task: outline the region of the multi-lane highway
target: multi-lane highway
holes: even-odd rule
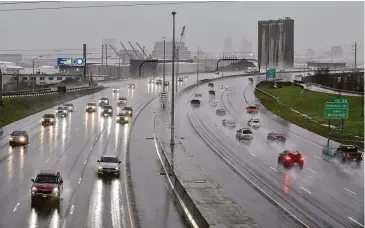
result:
[[[244,109],[249,105],[257,104],[254,94],[254,86],[245,78],[237,78],[218,81],[214,83],[227,85],[231,87],[230,91],[216,89],[215,98],[208,94],[208,85],[205,84],[183,95],[179,102],[178,117],[179,123],[178,130],[190,152],[194,155],[212,177],[220,183],[225,191],[229,194],[263,227],[300,227],[300,222],[310,227],[363,227],[364,213],[364,167],[345,166],[334,162],[328,162],[321,159],[322,147],[326,144],[326,140],[321,137],[292,125],[286,121],[280,119],[261,108],[258,115],[248,115]],[[304,155],[305,162],[304,169],[300,171],[293,170],[285,171],[277,164],[278,154],[286,149],[296,149]],[[254,131],[254,137],[252,141],[247,143],[237,141],[235,135],[238,128],[247,126],[247,121],[252,118],[259,118],[262,122],[262,127]],[[284,132],[287,136],[287,143],[268,142],[266,137],[269,132]],[[203,93],[202,105],[198,108],[190,107],[189,100],[193,98],[195,93]],[[237,128],[231,129],[222,126],[222,121],[224,117],[229,117],[237,120]],[[224,108],[228,113],[223,117],[217,116],[215,112],[219,108]],[[210,107],[209,102],[212,98],[218,101],[218,107]],[[207,143],[202,143],[200,139]],[[197,135],[201,136],[198,140]]]
[[[128,105],[133,107],[135,116],[147,105],[150,100],[158,95],[163,89],[153,83],[148,83],[146,79],[104,83],[108,88],[100,92],[73,100],[75,110],[66,118],[57,120],[56,126],[42,127],[41,122],[44,113],[54,113],[56,107],[41,112],[4,127],[0,142],[0,215],[0,227],[99,227],[154,227],[184,227],[185,225],[176,211],[171,198],[167,198],[168,192],[158,171],[151,173],[148,167],[157,167],[156,154],[153,146],[149,147],[136,148],[137,141],[141,136],[146,137],[146,133],[142,133],[146,118],[153,119],[153,115],[148,112],[142,115],[136,129],[130,146],[132,151],[137,150],[138,160],[131,156],[133,188],[131,188],[125,164],[131,124],[119,125],[116,121],[115,117],[118,112],[117,103],[118,96],[126,96],[128,100]],[[31,181],[41,169],[55,169],[60,171],[64,181],[64,189],[60,207],[47,203],[41,204],[32,209],[30,201]],[[120,178],[97,178],[97,161],[104,154],[118,155],[122,162],[123,168]],[[112,118],[101,118],[100,109],[95,113],[89,114],[85,112],[85,105],[91,101],[97,101],[102,97],[108,97],[114,109],[114,114]],[[9,147],[8,136],[12,131],[20,129],[27,130],[30,137],[30,144],[25,147]],[[197,81],[195,75],[178,84],[180,88]],[[150,183],[145,181],[149,174],[151,180],[157,176],[160,182]],[[155,156],[148,159],[140,159],[146,151]],[[112,93],[112,87],[120,87],[120,93]],[[202,74],[199,78],[213,77],[213,74]],[[136,85],[136,89],[128,89],[129,82]],[[164,220],[167,225],[160,225]],[[134,186],[138,186],[138,190],[134,190]],[[159,105],[155,102],[153,108]],[[155,202],[159,199],[165,200]],[[166,78],[171,81],[171,77]]]

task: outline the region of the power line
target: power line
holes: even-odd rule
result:
[[[152,3],[146,3],[126,4],[122,4],[102,5],[98,5],[78,6],[69,6],[49,7],[30,8],[10,9],[0,9],[0,12],[21,11],[25,11],[46,10],[53,10],[72,9],[79,9],[100,8],[121,7],[125,7],[146,6],[152,6],[171,5],[175,5],[196,4],[204,4],[215,3],[219,3],[236,2],[234,1],[208,1],[210,2],[204,1],[196,1],[194,2],[172,2]]]
[[[60,1],[20,1],[18,2],[4,2],[0,3],[0,5],[12,5],[27,4],[34,4],[45,3],[49,3],[62,2]]]

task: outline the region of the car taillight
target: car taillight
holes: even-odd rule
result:
[[[278,139],[278,137],[276,136],[274,136],[274,139]]]
[[[302,157],[301,156],[299,160],[302,162],[304,162],[304,158]]]
[[[291,157],[289,156],[285,156],[285,160],[291,160]]]
[[[349,158],[350,156],[350,154],[346,154],[346,158]]]
[[[363,158],[363,154],[361,154],[361,158]]]

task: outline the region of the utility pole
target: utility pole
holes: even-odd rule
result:
[[[105,56],[106,62],[106,68],[108,65],[108,53],[107,44],[105,44],[105,54],[106,58]]]
[[[104,59],[104,45],[102,45],[101,61],[101,73],[99,70],[99,75],[103,75],[103,71]]]
[[[87,56],[86,48],[86,44],[83,44],[83,55],[85,67],[84,65],[83,70],[83,77],[84,81],[86,81],[87,69],[87,64],[86,60]]]
[[[354,61],[355,69],[357,72],[357,42],[355,42],[354,47]]]
[[[165,54],[166,50],[165,45],[166,41],[166,37],[163,37],[164,43],[164,55],[163,70],[163,92],[165,92],[165,68],[166,56],[166,52]]]
[[[175,72],[174,66],[175,58],[175,17],[176,13],[174,10],[171,14],[173,15],[173,29],[172,52],[172,88],[171,93],[172,91],[172,96],[171,103],[172,101],[171,114],[171,135],[170,144],[171,146],[175,145],[174,136],[174,108],[175,101],[174,103],[175,95],[175,86],[174,88],[175,80],[174,76]]]
[[[199,80],[199,46],[197,49],[198,52],[197,53],[197,83]]]

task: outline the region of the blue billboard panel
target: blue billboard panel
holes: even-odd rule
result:
[[[66,67],[84,67],[85,65],[85,59],[83,58],[58,58],[57,61],[57,66]]]

